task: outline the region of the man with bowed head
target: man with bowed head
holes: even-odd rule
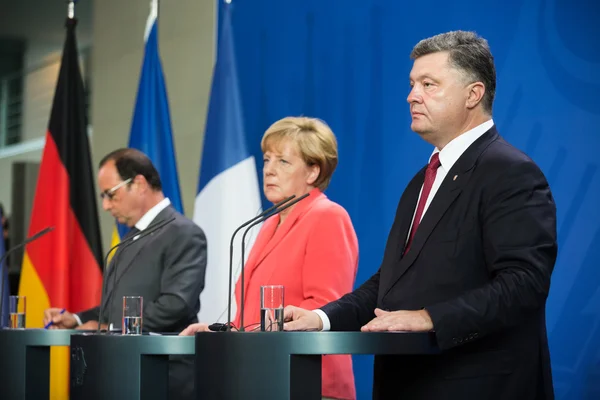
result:
[[[384,331],[434,332],[441,355],[379,356],[375,357],[373,398],[378,399],[398,398],[415,399],[548,399],[554,398],[545,323],[545,306],[557,253],[555,204],[548,183],[537,165],[527,156],[509,144],[500,136],[492,119],[492,108],[496,84],[494,61],[486,40],[471,32],[454,31],[420,41],[412,50],[413,67],[409,76],[411,89],[407,98],[412,118],[411,129],[435,147],[427,165],[410,181],[401,198],[379,270],[355,291],[314,311],[288,306],[285,311],[285,330]]]
[[[172,222],[140,240],[134,239],[132,243],[118,248],[109,265],[106,276],[102,324],[112,324],[120,328],[122,313],[122,296],[144,296],[143,327],[156,332],[177,332],[198,318],[200,292],[203,288],[206,264],[206,239],[202,229],[179,213],[170,204],[170,200],[164,196],[159,175],[151,161],[145,154],[135,149],[126,148],[113,151],[104,157],[100,163],[98,175],[98,185],[101,191],[102,207],[121,223],[132,229],[123,239],[136,235],[152,225],[175,218]],[[68,312],[60,313],[60,309],[52,308],[45,311],[44,325],[52,321],[51,329],[67,328],[96,329],[98,325],[99,306],[76,314]],[[113,275],[115,261],[118,261],[117,281]]]
[[[200,307],[199,296],[204,287],[206,263],[206,238],[201,228],[175,210],[163,193],[160,176],[148,156],[136,149],[127,148],[113,151],[101,160],[98,173],[98,186],[101,192],[102,207],[121,223],[132,229],[122,240],[134,237],[130,243],[119,247],[114,254],[105,274],[101,322],[99,306],[76,314],[56,308],[45,310],[44,324],[52,323],[50,329],[96,329],[100,323],[104,329],[110,324],[118,328],[121,326],[123,296],[143,296],[143,328],[152,332],[178,332],[189,324],[196,322]],[[193,359],[185,356],[171,356],[169,367],[169,398],[174,399],[193,399]],[[144,230],[162,223],[168,223],[146,236],[141,236]]]

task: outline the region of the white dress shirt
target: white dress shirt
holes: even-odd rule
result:
[[[169,198],[165,198],[162,200],[145,213],[135,225],[135,229],[136,228],[141,231],[145,230],[153,221],[161,211],[168,207],[171,203]]]
[[[165,198],[162,200],[145,213],[135,225],[138,230],[142,231],[147,228],[161,211],[168,207],[171,203],[169,198]],[[83,324],[80,318],[77,314],[73,314],[78,326]],[[137,235],[133,240],[135,241],[139,235]],[[110,328],[112,330],[112,324]]]
[[[441,150],[435,148],[430,157],[429,162],[434,154],[439,152],[439,159],[441,164],[437,171],[435,179],[433,183],[429,197],[428,197],[421,217],[421,221],[426,212],[431,202],[449,171],[455,163],[462,155],[473,143],[493,126],[495,122],[491,119],[460,135],[451,141]],[[318,309],[313,311],[315,311],[321,319],[323,324],[323,331],[328,331],[331,327],[329,319],[323,310]],[[422,186],[417,203],[418,204],[421,196]],[[416,206],[413,215],[413,224],[416,211]]]

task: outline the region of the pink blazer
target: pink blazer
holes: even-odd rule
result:
[[[245,268],[245,298],[244,325],[260,324],[260,285],[284,285],[285,289],[284,297],[285,305],[292,305],[311,310],[318,308],[352,291],[358,264],[358,241],[349,216],[343,207],[331,201],[318,189],[313,189],[308,197],[296,204],[279,228],[279,215],[274,216],[265,221],[251,250]],[[347,355],[323,356],[322,396],[340,399],[356,399],[351,357]],[[240,324],[241,284],[239,278],[236,287],[237,314],[235,320],[236,327]]]

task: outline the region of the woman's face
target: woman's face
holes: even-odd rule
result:
[[[308,166],[301,157],[296,145],[291,140],[284,140],[278,144],[278,146],[269,148],[264,154],[263,161],[263,177],[264,184],[263,189],[265,196],[270,202],[275,203],[279,202],[292,195],[300,196],[309,192],[315,187],[313,185],[318,177],[320,169],[317,165]]]

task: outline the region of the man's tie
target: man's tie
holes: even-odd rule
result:
[[[130,230],[125,236],[123,239],[124,240],[134,236],[140,233],[140,230],[134,226]]]
[[[437,174],[437,170],[441,164],[439,160],[439,152],[433,155],[426,170],[423,187],[415,215],[410,233],[410,236],[405,248],[404,255],[408,252],[415,234],[419,226],[424,210],[425,206]]]

